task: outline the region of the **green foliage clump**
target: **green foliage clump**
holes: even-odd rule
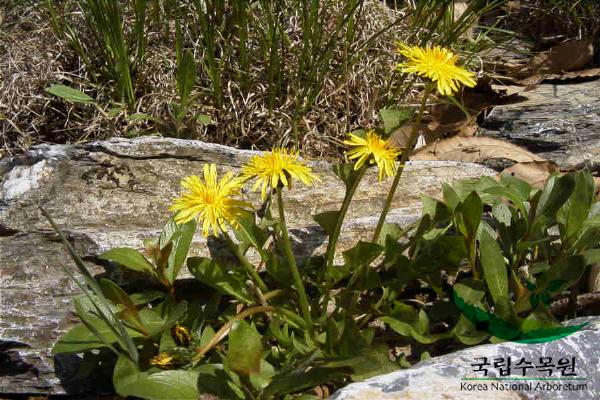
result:
[[[322,384],[334,390],[347,383],[411,365],[404,355],[389,356],[396,346],[412,345],[412,361],[438,351],[436,345],[469,346],[489,340],[544,341],[567,335],[572,329],[562,327],[548,309],[553,298],[575,289],[588,266],[600,258],[600,204],[595,200],[593,179],[586,171],[551,177],[541,191],[512,176],[467,180],[444,186],[442,199],[424,197],[422,217],[407,228],[385,223],[379,236],[343,251],[343,261],[328,265],[327,254],[299,259],[290,264],[285,221],[270,214],[270,197],[261,213],[247,214],[234,231],[237,242],[220,237],[224,250],[210,258],[186,256],[197,224],[194,220],[180,226],[170,219],[157,240],[147,241],[143,252],[123,247],[102,253],[101,257],[146,278],[145,289],[128,292],[107,278],[97,284],[71,249],[85,278],[84,293],[73,300],[81,321],[56,343],[55,353],[82,353],[94,350],[115,355],[113,379],[116,393],[151,399],[196,399],[201,392],[227,399],[313,398],[311,389]],[[314,217],[331,239],[343,213],[332,211]],[[362,174],[347,163],[334,168],[350,192]],[[178,284],[177,277],[184,266],[196,280],[188,289]],[[246,255],[254,252],[260,259],[256,273],[248,272]],[[307,294],[309,315],[303,314],[302,293]],[[294,275],[294,267],[299,271],[299,281]]]

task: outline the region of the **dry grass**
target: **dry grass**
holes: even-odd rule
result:
[[[33,144],[41,142],[65,142],[81,136],[81,132],[74,132],[69,120],[69,110],[53,102],[43,91],[49,82],[77,75],[77,68],[72,66],[64,56],[66,50],[63,45],[55,40],[51,29],[41,14],[31,6],[23,5],[6,8],[6,14],[0,26],[0,116],[0,135],[2,148],[9,154],[27,148]]]
[[[117,135],[133,135],[155,133],[151,125],[141,122],[127,122],[122,115],[107,120],[95,107],[68,104],[45,93],[44,89],[52,84],[61,83],[84,90],[105,105],[106,111],[111,107],[106,88],[93,83],[66,44],[56,38],[40,6],[29,3],[8,7],[6,17],[1,27],[3,40],[0,46],[0,72],[3,76],[0,91],[0,130],[2,137],[1,145],[9,154],[42,142],[62,143],[105,138]],[[385,93],[398,84],[393,68],[398,59],[394,54],[394,41],[403,35],[403,27],[395,27],[381,37],[342,80],[339,76],[328,76],[322,91],[309,111],[300,122],[301,141],[305,154],[313,156],[335,155],[338,151],[339,139],[349,130],[360,126],[369,127],[377,123],[377,110],[388,102]],[[273,145],[289,143],[292,138],[291,125],[296,106],[291,94],[278,99],[279,106],[270,111],[267,102],[267,87],[261,81],[262,67],[257,65],[250,89],[243,92],[234,80],[225,81],[225,103],[219,110],[213,107],[205,77],[201,77],[195,93],[198,97],[195,111],[210,114],[216,125],[195,129],[188,137],[246,148],[266,148]],[[150,32],[147,57],[142,70],[137,73],[137,87],[144,87],[144,95],[140,97],[136,105],[136,111],[164,117],[168,106],[176,97],[174,78],[175,68],[174,43],[157,32]],[[358,41],[365,40],[391,22],[399,14],[378,1],[367,2],[357,22],[360,27]],[[291,19],[288,34],[299,41],[298,27]],[[341,52],[333,64],[340,64],[342,57]]]

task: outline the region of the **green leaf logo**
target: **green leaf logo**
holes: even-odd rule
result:
[[[565,337],[580,330],[588,324],[587,322],[582,324],[570,326],[562,326],[524,331],[519,328],[495,315],[476,306],[468,303],[458,295],[456,291],[453,291],[453,298],[456,305],[466,318],[479,330],[485,331],[501,339],[515,342],[532,344],[549,342],[555,340]],[[540,295],[537,301],[545,302],[546,296]]]

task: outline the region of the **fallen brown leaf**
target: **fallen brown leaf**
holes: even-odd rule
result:
[[[478,131],[478,125],[476,121],[477,116],[483,111],[498,105],[514,104],[528,99],[516,92],[508,94],[506,89],[498,86],[492,87],[490,79],[486,78],[480,78],[475,87],[471,88],[464,87],[455,97],[464,108],[464,110],[451,103],[436,104],[429,108],[429,114],[424,117],[424,121],[419,128],[419,135],[425,139],[425,143],[429,144],[438,139],[453,136],[472,136]],[[391,133],[389,141],[396,146],[404,148],[408,142],[413,125],[408,123]]]
[[[534,187],[538,188],[542,188],[550,174],[561,171],[555,162],[548,160],[533,160],[531,161],[519,162],[503,170],[500,174],[509,174],[527,182]]]
[[[466,137],[457,136],[446,139],[436,141],[418,150],[411,156],[410,160],[445,160],[467,162],[480,162],[484,160],[491,159],[500,158],[512,160],[516,162],[539,161],[545,161],[544,159],[516,145],[496,139],[485,137]]]
[[[580,70],[587,66],[593,60],[594,54],[594,50],[593,41],[590,37],[585,39],[577,40],[556,45],[549,50],[541,53],[534,57],[530,64],[530,70],[538,74],[552,74]]]
[[[515,75],[521,77],[516,83],[526,86],[531,86],[536,85],[545,80],[564,80],[600,76],[600,68],[583,69],[593,61],[595,51],[592,38],[583,39],[559,44],[553,47],[549,50],[541,53],[534,57],[530,63],[519,71],[515,71]]]

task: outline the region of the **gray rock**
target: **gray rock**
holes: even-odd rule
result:
[[[348,385],[331,396],[331,400],[413,400],[513,399],[559,400],[596,399],[600,398],[600,372],[597,367],[600,360],[600,318],[594,316],[589,324],[579,331],[559,340],[537,344],[525,344],[509,342],[476,346],[421,362],[409,368]],[[540,364],[540,357],[552,357],[552,364],[557,364],[559,359],[575,357],[574,369],[575,377],[561,377],[561,370],[553,369],[550,377],[547,372],[537,371],[535,367]],[[488,375],[485,377],[483,372],[476,372],[472,364],[482,362],[481,357],[487,358],[487,362],[493,363],[495,359],[501,358],[505,360],[510,357],[512,364],[511,375],[500,377],[498,369],[488,366]],[[464,380],[468,378],[523,378],[521,369],[516,370],[515,366],[522,358],[533,363],[534,369],[527,369],[526,378],[540,377],[551,378],[567,378],[567,380]],[[569,322],[574,324],[581,323],[588,318],[580,318]],[[558,388],[558,383],[564,386]]]
[[[168,205],[178,193],[180,178],[192,174],[201,174],[203,163],[214,162],[222,170],[234,170],[256,153],[203,142],[153,137],[121,139],[77,145],[43,145],[15,158],[0,161],[0,355],[10,368],[10,373],[0,373],[0,393],[64,393],[65,389],[53,371],[57,365],[50,352],[53,343],[76,321],[69,298],[79,292],[60,267],[72,268],[72,263],[36,206],[42,204],[62,228],[96,274],[104,271],[96,257],[101,251],[118,246],[141,247],[143,239],[156,236],[165,220],[169,217]],[[327,163],[310,161],[322,180],[318,185],[308,188],[297,185],[286,194],[288,220],[293,233],[296,254],[303,255],[323,252],[326,244],[323,232],[312,220],[311,215],[322,211],[339,209],[344,193],[343,184],[335,178]],[[408,165],[394,202],[388,221],[406,224],[419,216],[421,195],[438,195],[442,183],[464,178],[496,174],[492,170],[478,165],[453,162],[416,162]],[[339,250],[347,249],[360,239],[368,239],[375,225],[391,181],[377,182],[375,171],[369,171],[356,193],[356,200],[350,210]],[[193,255],[208,255],[206,240],[197,234],[191,249]],[[258,206],[260,197],[254,193],[246,193],[247,200]]]
[[[529,91],[521,93],[529,99],[520,103],[495,107],[482,124],[479,134],[507,140],[526,148],[542,157],[552,160],[565,167],[589,167],[596,170],[600,165],[600,87],[600,79],[588,82],[571,84],[542,84]]]

